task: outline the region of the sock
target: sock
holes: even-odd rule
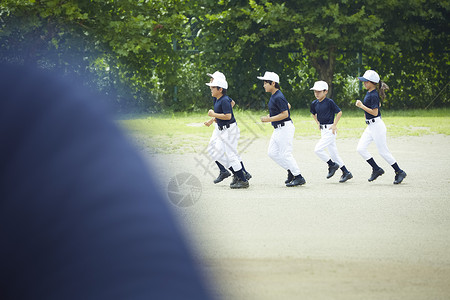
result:
[[[334,164],[334,163],[330,158],[327,162],[327,163],[329,166],[333,166]]]
[[[226,169],[225,168],[220,162],[216,161],[215,162],[219,168],[220,170],[220,172],[226,172]]]
[[[341,167],[341,169],[344,175],[345,174],[349,173],[349,172],[345,166],[345,165]]]
[[[242,169],[244,173],[248,173],[247,172],[242,161],[241,162]]]
[[[240,180],[245,182],[246,181],[247,181],[243,172],[243,169],[241,169],[238,171],[234,173],[239,177]]]
[[[373,158],[373,157],[368,160],[367,161],[372,167],[374,170],[377,170],[381,169],[376,163]]]
[[[237,174],[236,173],[232,167],[230,167],[229,169],[233,174]]]
[[[402,171],[398,165],[397,163],[394,163],[392,166],[394,169],[396,173],[400,173]]]

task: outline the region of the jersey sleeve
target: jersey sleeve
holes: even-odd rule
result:
[[[379,108],[379,104],[380,102],[379,97],[377,93],[370,93],[368,96],[368,103],[366,104],[365,105],[372,109]]]
[[[288,105],[288,103],[284,96],[280,97],[279,96],[276,100],[276,105],[278,108],[280,112],[280,113],[285,111],[288,110],[289,110]]]
[[[310,105],[310,110],[311,114],[316,115],[317,113],[315,109],[315,101],[313,101]]]
[[[231,100],[226,101],[222,101],[222,110],[224,114],[230,114],[232,113],[231,98],[227,98]]]
[[[336,103],[332,100],[331,99],[332,107],[334,114],[336,114],[340,112],[341,110]]]

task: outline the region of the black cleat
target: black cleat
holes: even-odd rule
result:
[[[248,180],[244,181],[242,181],[238,176],[234,176],[236,177],[236,182],[234,184],[230,185],[230,188],[233,189],[247,188],[249,187],[249,183]]]
[[[327,179],[331,178],[339,168],[339,164],[335,163],[333,164],[335,165],[329,166],[328,171],[330,172],[327,175]]]
[[[232,184],[233,186],[237,181],[238,176],[234,174],[232,180],[231,184],[230,182],[230,188]]]
[[[222,181],[228,177],[232,175],[231,174],[230,172],[226,170],[225,172],[220,172],[219,176],[214,180],[215,185],[216,184]]]
[[[339,182],[341,183],[345,182],[350,179],[354,177],[353,176],[351,172],[350,172],[343,174],[340,179]]]
[[[396,184],[400,184],[407,175],[405,171],[404,173],[403,169],[401,172],[396,172],[395,179],[393,183]]]
[[[238,177],[237,175],[233,175],[233,178],[231,184],[230,182],[230,187],[236,183]],[[252,178],[252,175],[250,173],[246,172],[245,174],[244,172],[244,175],[247,181]]]
[[[288,187],[291,187],[305,184],[306,182],[306,180],[300,175],[296,175],[298,176],[295,176],[293,180],[285,185]]]
[[[287,184],[291,182],[294,178],[294,175],[290,172],[292,171],[288,170],[288,176],[285,182],[285,184]]]
[[[367,180],[370,182],[376,180],[377,178],[385,173],[383,169],[379,168],[381,169],[375,170],[373,170],[373,171],[370,178]]]

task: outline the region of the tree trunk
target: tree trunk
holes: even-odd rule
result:
[[[336,59],[336,50],[334,47],[330,47],[329,52],[327,57],[322,56],[318,57],[312,58],[311,62],[313,67],[315,68],[319,76],[318,80],[322,80],[328,83],[329,88],[328,92],[327,97],[332,98],[334,97],[333,92],[333,81],[334,71]]]

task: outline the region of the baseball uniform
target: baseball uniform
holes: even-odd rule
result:
[[[396,161],[388,149],[386,136],[387,130],[384,122],[381,117],[380,97],[376,88],[372,88],[372,83],[375,87],[380,81],[379,75],[374,70],[368,70],[362,77],[358,77],[361,81],[371,83],[365,87],[369,87],[369,89],[363,100],[363,108],[364,106],[369,109],[377,109],[379,114],[375,115],[365,111],[365,121],[367,125],[358,143],[357,150],[362,157],[372,166],[372,174],[368,181],[372,181],[384,174],[384,170],[376,164],[372,156],[367,149],[369,145],[372,141],[375,142],[378,152],[393,168],[396,175],[394,180],[394,184],[400,184],[406,176],[405,172],[401,170]]]
[[[310,106],[310,112],[319,124],[321,134],[321,138],[315,147],[315,153],[320,159],[328,164],[328,172],[327,179],[332,177],[337,169],[340,167],[343,173],[339,181],[342,183],[352,178],[353,176],[346,168],[342,159],[339,155],[336,144],[336,138],[337,132],[333,133],[332,127],[334,123],[336,114],[340,114],[341,110],[332,99],[326,97],[326,93],[328,90],[328,84],[323,81],[317,81],[311,90],[315,91],[316,96],[319,96],[320,99],[315,99]],[[326,150],[326,149],[328,149],[329,155]]]
[[[268,156],[284,169],[288,171],[288,180],[285,181],[286,186],[292,186],[301,185],[306,182],[302,175],[295,159],[292,154],[293,148],[293,140],[295,131],[295,127],[290,117],[290,111],[288,106],[288,102],[282,92],[277,87],[279,83],[279,79],[278,75],[272,72],[267,72],[261,77],[256,77],[259,79],[264,81],[264,88],[272,94],[268,103],[269,117],[275,117],[287,111],[288,113],[287,117],[281,120],[271,122],[274,130],[269,143],[268,152]]]

